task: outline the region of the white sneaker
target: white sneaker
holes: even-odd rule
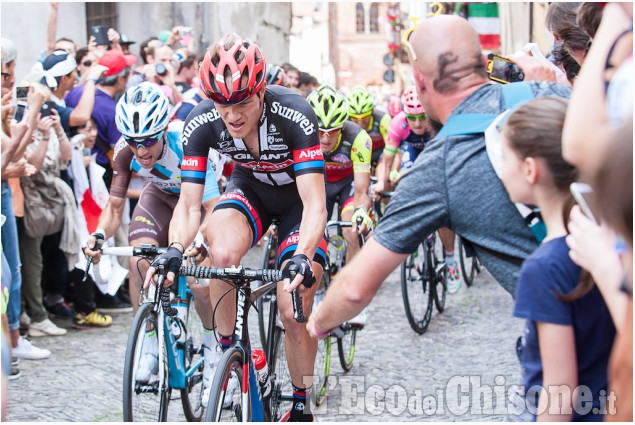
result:
[[[44,359],[50,357],[51,353],[48,349],[42,349],[32,345],[30,341],[20,336],[16,347],[12,349],[12,356],[14,357],[31,360],[37,360]]]
[[[139,382],[149,382],[152,375],[157,375],[159,367],[158,356],[158,342],[155,336],[150,337],[146,334],[143,340],[143,343],[141,351],[141,355],[138,366],[136,376],[136,380]]]
[[[233,403],[235,394],[238,387],[238,380],[233,373],[230,377],[227,387],[223,404],[223,408],[226,409],[231,407]],[[238,398],[242,394],[237,394]]]
[[[32,337],[49,336],[61,336],[66,334],[67,330],[63,328],[56,326],[50,319],[46,319],[40,322],[33,322],[29,325],[28,336]]]
[[[358,315],[348,321],[349,324],[356,327],[363,328],[367,320],[367,310],[365,307]]]
[[[202,399],[203,405],[206,406],[209,398],[210,389],[212,384],[214,374],[218,363],[222,355],[222,348],[217,344],[213,347],[203,346],[204,356],[203,385],[204,389]]]
[[[460,290],[461,286],[461,281],[459,272],[457,267],[449,267],[448,271],[446,283],[446,289],[449,294],[456,294]]]
[[[233,373],[230,377],[225,395],[222,408],[227,409],[232,406],[234,399],[234,395],[238,386],[238,381]],[[211,390],[211,386],[204,389],[202,396],[202,403],[206,406],[208,405]]]

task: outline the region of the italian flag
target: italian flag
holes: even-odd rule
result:
[[[468,20],[477,32],[483,49],[493,49],[500,46],[500,23],[497,3],[468,3]]]

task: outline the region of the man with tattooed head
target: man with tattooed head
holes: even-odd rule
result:
[[[340,271],[318,310],[311,315],[307,328],[315,337],[353,317],[368,304],[386,277],[435,230],[446,226],[463,237],[474,249],[484,265],[504,288],[513,296],[521,263],[537,246],[538,242],[507,194],[488,157],[483,132],[444,137],[443,130],[426,145],[425,155],[420,155],[408,174],[403,177],[372,237],[349,265]],[[505,110],[500,84],[489,81],[485,70],[478,36],[467,20],[457,16],[441,15],[425,20],[415,28],[409,39],[409,57],[420,99],[429,119],[443,127],[451,116],[462,114],[500,114]],[[568,98],[571,90],[559,84],[530,82],[529,86],[536,97],[552,95]]]

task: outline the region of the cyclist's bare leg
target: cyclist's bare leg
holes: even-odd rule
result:
[[[448,228],[439,228],[439,235],[441,239],[444,251],[449,252],[454,252],[456,233]]]
[[[139,305],[140,289],[143,283],[143,280],[149,267],[148,261],[137,257],[129,257],[129,293],[134,314],[138,309]],[[139,247],[143,244],[152,244],[159,247],[158,241],[154,239],[146,237],[142,237],[129,241],[129,245],[135,247]]]
[[[352,231],[352,228],[343,228],[342,232],[347,244],[346,261],[347,265],[351,261],[354,256],[360,249],[358,237],[357,233]],[[354,212],[352,208],[342,212],[341,217],[342,221],[350,221]]]
[[[312,384],[312,377],[314,370],[314,363],[317,350],[317,340],[310,337],[306,329],[306,323],[297,323],[293,317],[292,296],[283,290],[284,283],[279,281],[277,289],[277,300],[281,319],[285,328],[285,348],[287,356],[287,360],[292,383],[297,387],[302,387],[309,388]],[[305,314],[309,316],[313,299],[318,286],[316,283],[313,287],[302,294],[303,309]],[[316,282],[320,282],[322,277],[322,267],[314,261],[312,267],[316,277]],[[285,262],[282,267],[287,263]]]
[[[203,325],[206,329],[213,329],[213,305],[210,299],[210,291],[208,287],[196,283],[194,278],[188,276],[188,285],[194,297],[194,306],[200,318]],[[200,266],[204,266],[207,267],[212,266],[212,261],[208,258],[201,262]]]
[[[223,268],[240,265],[242,258],[250,248],[253,240],[252,232],[245,216],[236,210],[232,209],[221,209],[213,212],[206,230],[206,239],[209,243],[211,260],[215,267]],[[223,297],[222,302],[218,306],[214,318],[220,335],[232,335],[234,327],[236,312],[236,296],[234,291],[224,297],[222,296],[233,286],[220,280],[211,280],[209,287],[210,299],[212,306],[216,306],[217,302]]]

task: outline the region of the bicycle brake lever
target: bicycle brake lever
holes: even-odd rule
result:
[[[299,293],[299,289],[297,288],[291,292],[292,298],[293,316],[295,320],[299,323],[306,323],[308,319],[306,315],[304,314],[303,309],[302,299]],[[295,277],[297,273],[296,270],[296,266],[292,265],[290,268],[290,280],[292,281]]]
[[[92,263],[92,260],[93,258],[89,256],[87,259],[87,263],[82,281],[82,282],[86,282],[88,277],[90,267]]]
[[[304,314],[303,310],[302,299],[299,294],[298,289],[295,289],[292,293],[292,299],[294,319],[299,323],[306,323],[308,319],[306,315]]]

